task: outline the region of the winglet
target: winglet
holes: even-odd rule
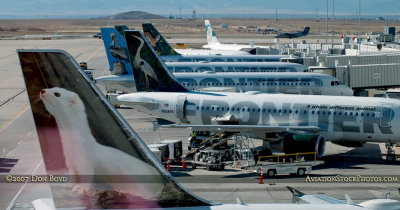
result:
[[[353,200],[352,200],[348,194],[345,194],[346,202],[348,205],[354,205],[355,204]]]
[[[306,194],[294,188],[287,186],[286,186],[289,191],[295,196],[302,196]]]

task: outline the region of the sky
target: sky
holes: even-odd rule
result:
[[[202,14],[234,14],[238,15],[247,14],[262,14],[275,15],[275,9],[277,9],[278,15],[292,15],[307,14],[315,17],[317,9],[319,17],[324,17],[326,13],[326,0],[242,0],[120,0],[116,1],[106,0],[0,0],[0,18],[64,18],[95,17],[108,15],[135,10],[149,12],[156,14],[167,15],[171,14],[177,16],[181,7],[182,14],[191,14],[194,9],[200,18]],[[384,16],[399,15],[400,5],[400,0],[361,0],[361,14],[372,16]],[[335,15],[349,16],[353,16],[357,14],[359,0],[335,0]],[[329,0],[329,10],[331,13],[333,0]]]

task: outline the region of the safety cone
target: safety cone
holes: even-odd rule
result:
[[[167,158],[167,171],[170,171],[170,160],[171,159]]]
[[[186,167],[185,159],[183,155],[182,157],[182,171],[184,171]]]
[[[260,177],[259,184],[264,184],[263,181],[263,169],[261,166],[261,170]]]

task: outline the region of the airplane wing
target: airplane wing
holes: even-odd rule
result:
[[[192,128],[193,130],[212,131],[238,132],[261,131],[271,132],[294,131],[298,130],[301,131],[306,131],[314,133],[321,130],[318,126],[293,126],[289,125],[285,126],[279,125],[202,125],[180,124],[171,124],[169,125],[162,125],[159,127],[180,128]]]
[[[292,203],[298,203],[300,200],[310,204],[349,204],[345,202],[331,197],[320,195],[308,195],[298,190],[291,187],[287,186],[287,189],[291,192],[293,196]]]

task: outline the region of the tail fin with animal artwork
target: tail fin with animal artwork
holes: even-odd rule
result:
[[[218,40],[214,30],[209,20],[205,20],[205,25],[207,40],[208,45],[219,44],[221,43]]]
[[[145,37],[142,32],[138,31],[125,31],[125,36],[127,43],[128,48],[129,56],[131,63],[137,91],[164,92],[190,92],[180,84],[168,69],[160,57],[155,51],[151,44]]]
[[[180,186],[171,175],[161,164],[141,139],[119,113],[108,101],[92,81],[91,82],[70,54],[60,50],[18,50],[18,53],[42,153],[46,170],[48,175],[65,175],[71,183],[51,183],[52,196],[56,208],[69,208],[99,209],[116,208],[120,209],[135,208],[145,209],[150,208],[208,206],[208,202],[190,193]]]
[[[124,29],[128,28],[121,26],[117,27],[120,29],[119,32],[116,25],[114,28],[101,28],[102,35],[105,49],[109,65],[110,72],[112,75],[101,76],[96,78],[97,84],[105,87],[108,92],[114,92],[117,90],[128,93],[136,92],[136,88],[135,81],[133,76],[131,64],[129,58],[126,41],[123,36],[124,36]]]
[[[179,53],[174,50],[162,35],[162,34],[158,32],[158,31],[152,23],[143,23],[142,26],[144,35],[145,35],[152,45],[157,53],[162,56],[167,55],[180,55]]]

